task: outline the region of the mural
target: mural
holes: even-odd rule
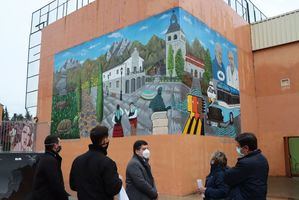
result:
[[[91,128],[98,124],[106,125],[109,129],[109,134],[113,137],[120,137],[132,135],[165,134],[183,134],[224,136],[235,137],[240,131],[240,106],[237,53],[236,46],[187,12],[180,8],[175,8],[137,23],[66,50],[55,55],[51,134],[57,134],[64,139],[84,137],[88,136]]]
[[[36,124],[30,121],[16,122],[11,121],[13,122],[2,122],[2,124],[0,124],[0,142],[1,140],[0,146],[2,146],[2,150],[4,151],[17,152],[30,152],[34,150],[34,140],[36,129]]]

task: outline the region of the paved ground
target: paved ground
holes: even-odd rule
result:
[[[299,200],[299,177],[297,178],[276,177],[270,177],[269,179],[268,196],[267,200]],[[192,195],[181,197],[170,196],[164,195],[160,195],[159,200],[200,200],[202,199],[198,194],[194,194]],[[73,200],[77,200],[74,197]]]

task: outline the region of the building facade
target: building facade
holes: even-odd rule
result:
[[[180,26],[178,19],[175,13],[173,13],[170,20],[170,24],[166,33],[165,42],[166,40],[166,76],[170,76],[175,77],[177,76],[176,71],[175,61],[175,57],[179,49],[181,49],[183,58],[185,58],[186,52],[186,38],[184,33]],[[174,55],[173,56],[173,69],[170,69],[169,58],[170,54]],[[172,53],[168,52],[172,49]]]
[[[104,93],[107,95],[120,94],[121,92],[127,94],[135,92],[138,89],[142,87],[145,83],[145,72],[143,66],[144,59],[140,57],[137,48],[135,48],[130,57],[126,61],[121,64],[114,67],[103,73],[103,83]]]

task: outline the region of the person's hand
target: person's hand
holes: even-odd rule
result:
[[[204,194],[206,190],[206,188],[204,187],[200,187],[198,190],[198,191],[200,194]]]

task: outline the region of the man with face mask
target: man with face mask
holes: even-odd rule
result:
[[[151,168],[148,162],[149,160],[150,154],[147,141],[139,140],[134,143],[133,150],[133,156],[128,165],[126,171],[126,191],[128,196],[130,200],[153,200],[157,199],[158,195],[157,191],[151,171]]]
[[[236,142],[236,150],[239,156],[238,161],[235,167],[229,169],[225,172],[224,181],[232,188],[228,199],[237,200],[266,200],[267,190],[267,183],[269,168],[267,159],[265,157],[257,147],[257,139],[254,134],[250,133],[242,133],[235,138]]]
[[[122,186],[122,182],[117,171],[117,167],[115,162],[107,156],[107,150],[109,145],[108,132],[108,128],[104,126],[97,126],[91,130],[90,134],[90,138],[92,142],[89,146],[89,150],[85,153],[77,157],[73,162],[70,174],[70,186],[72,190],[77,191],[78,200],[113,200],[113,197],[120,192]]]
[[[45,154],[39,159],[35,173],[34,177],[33,188],[33,199],[36,200],[67,200],[69,195],[65,190],[64,186],[63,177],[61,169],[61,165],[62,159],[59,154],[61,147],[59,143],[59,138],[56,136],[50,135],[44,140],[45,150]]]

